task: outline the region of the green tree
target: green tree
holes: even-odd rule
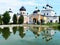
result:
[[[2,19],[0,15],[0,24],[2,24]]]
[[[18,22],[19,24],[23,24],[24,22],[24,18],[22,14],[19,18]]]
[[[8,24],[10,20],[10,16],[8,11],[6,11],[3,15],[3,22],[4,24]]]
[[[59,17],[59,25],[60,23],[60,15]]]
[[[17,18],[16,14],[14,14],[13,19],[13,24],[17,24]]]

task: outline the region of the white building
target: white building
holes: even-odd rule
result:
[[[51,6],[47,4],[45,8],[44,6],[42,11],[41,9],[41,14],[47,17],[47,22],[53,22],[51,23],[59,22],[59,18],[56,14],[54,10],[52,8],[54,7],[51,7]]]
[[[10,22],[8,23],[13,23],[13,16],[14,14],[10,8],[9,10],[10,18]]]
[[[24,23],[28,23],[29,21],[29,17],[26,12],[26,10],[23,6],[19,9],[19,13],[16,14],[17,18],[17,23],[21,14],[22,15],[24,16]],[[11,18],[10,17],[10,22],[8,23],[13,23],[13,16],[14,14],[11,9],[9,9],[9,13]]]
[[[19,19],[19,16],[22,15],[24,16],[24,23],[31,23],[31,24],[35,21],[37,24],[37,21],[40,21],[41,23],[41,19],[45,21],[45,23],[51,22],[52,23],[56,23],[57,22],[58,24],[59,20],[59,15],[58,17],[53,9],[52,10],[53,6],[52,8],[51,6],[47,4],[45,8],[44,6],[42,11],[41,9],[41,13],[40,10],[36,8],[34,12],[32,12],[34,13],[29,15],[26,13],[26,9],[22,6],[19,10],[19,13],[17,15],[17,19]],[[11,23],[14,21],[12,19],[14,14],[13,13],[10,8],[9,13],[11,17],[10,22]],[[34,20],[34,19],[35,19],[36,20]]]

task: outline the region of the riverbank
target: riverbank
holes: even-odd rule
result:
[[[10,25],[0,25],[0,27],[9,27],[20,26],[29,26],[33,27],[31,26],[37,27],[41,27],[39,26],[46,27],[55,27],[56,25],[56,27],[60,26],[60,24],[52,24],[46,25],[48,24],[44,25],[39,25],[35,24],[37,25],[31,24],[12,24]]]

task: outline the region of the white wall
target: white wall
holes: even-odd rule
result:
[[[20,14],[24,15],[28,15],[26,13],[26,11],[20,11]]]
[[[50,22],[52,20],[53,23],[57,22],[55,21],[59,22],[59,17],[55,14],[54,10],[50,9],[45,9],[41,11],[41,13],[43,16],[45,12],[45,16],[47,16],[48,20],[47,18],[47,22]],[[47,14],[48,12],[48,16]],[[55,17],[54,18],[54,16],[55,16]]]
[[[14,14],[13,13],[9,13],[10,15],[10,22],[8,23],[13,23],[13,16]]]
[[[47,10],[42,10],[41,13],[43,16],[45,12],[45,16],[51,16],[55,16],[55,12],[53,10],[49,10],[45,9]],[[48,15],[47,14],[48,12]]]
[[[57,17],[50,16],[52,17],[48,17],[47,21],[48,20],[49,23],[52,19],[52,21],[54,24],[56,21],[59,22],[59,17],[55,16]]]

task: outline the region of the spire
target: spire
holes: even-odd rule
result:
[[[37,6],[36,5],[35,10],[38,10]]]
[[[36,8],[37,10],[37,5]]]
[[[45,9],[46,9],[46,7],[42,7]]]
[[[34,9],[33,13],[37,13],[41,11],[36,7],[35,6],[35,11]]]

